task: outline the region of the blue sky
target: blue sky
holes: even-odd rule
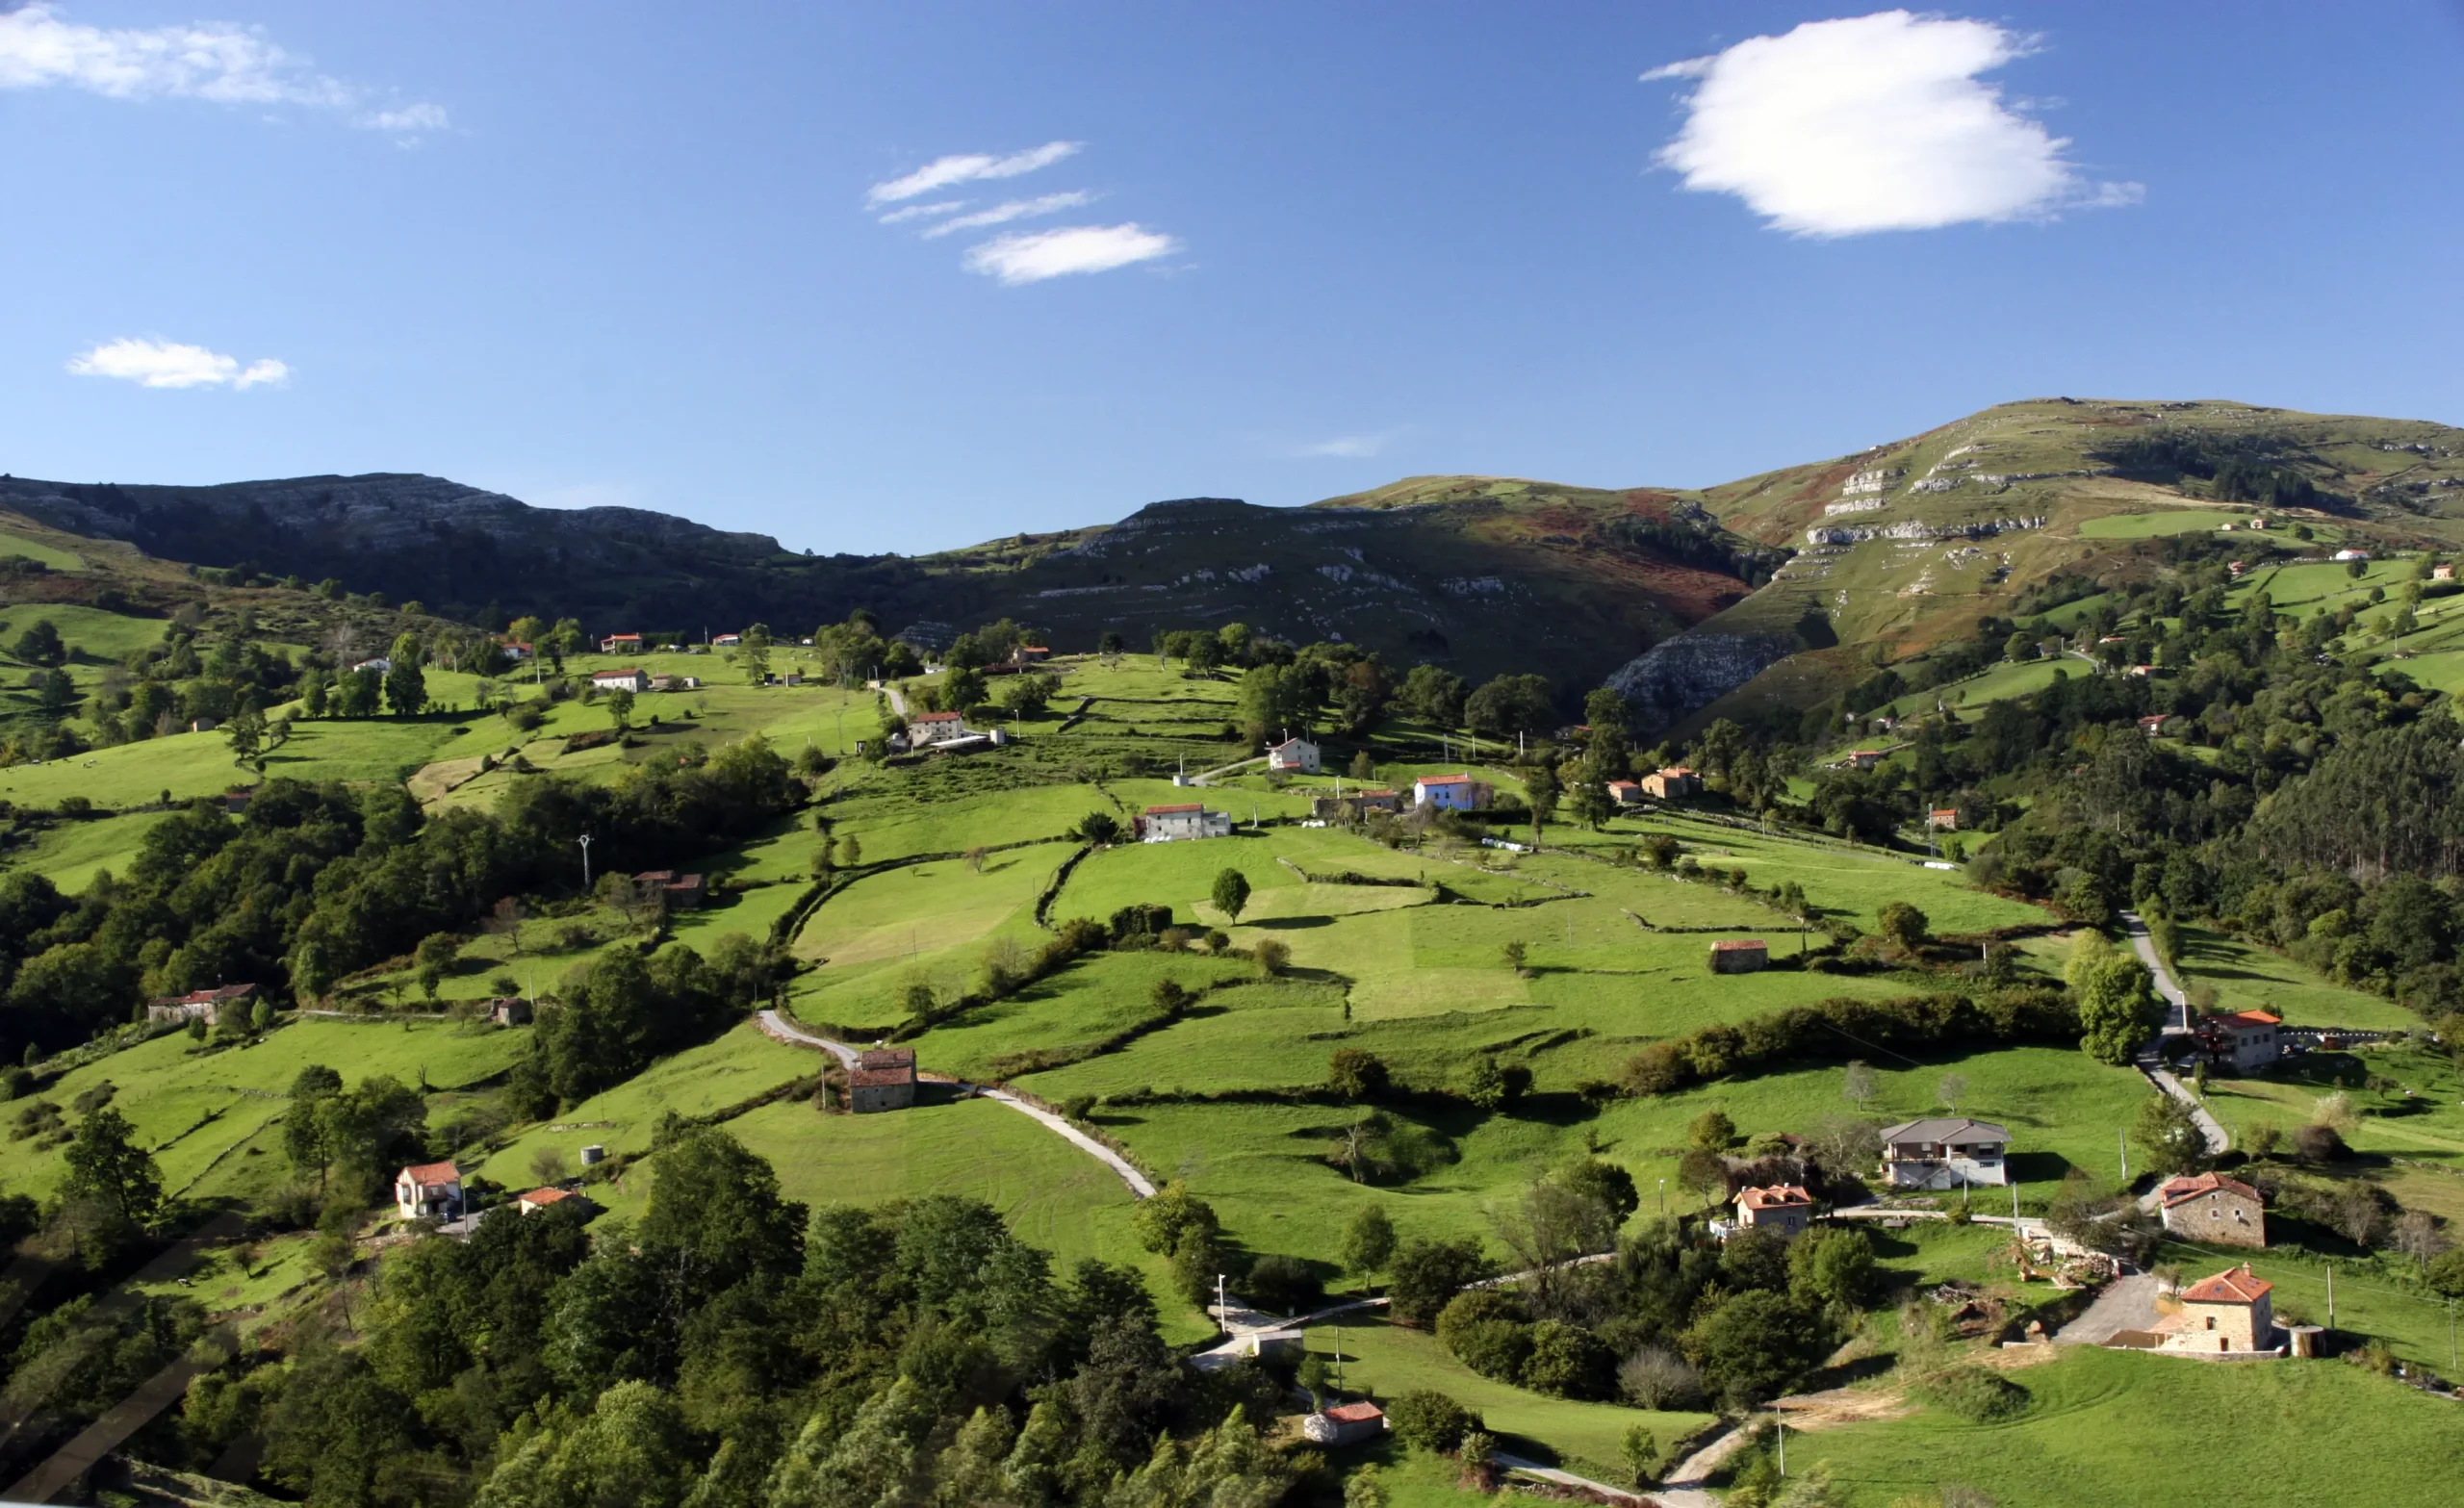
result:
[[[1119,516],[1153,498],[1209,494],[1296,504],[1417,473],[1476,471],[1601,485],[1703,485],[1900,436],[2003,399],[2052,394],[2213,397],[2464,422],[2463,11],[2450,4],[2064,4],[1911,14],[1792,5],[525,4],[0,1],[1,472],[75,480],[198,482],[327,472],[426,471],[555,506],[618,501],[774,534],[797,549],[916,551]]]

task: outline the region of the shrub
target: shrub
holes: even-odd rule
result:
[[[1597,1398],[1612,1393],[1616,1362],[1613,1353],[1589,1331],[1555,1319],[1544,1319],[1530,1329],[1530,1350],[1519,1377],[1522,1387],[1568,1398]]]
[[[1461,1289],[1486,1275],[1488,1267],[1476,1240],[1436,1241],[1417,1238],[1404,1243],[1393,1260],[1390,1269],[1391,1313],[1401,1324],[1427,1327]]]
[[[2348,1149],[2343,1137],[2333,1126],[2308,1123],[2294,1130],[2291,1139],[2296,1156],[2308,1163],[2326,1163],[2340,1161],[2348,1156]]]
[[[1957,1365],[1924,1378],[1916,1390],[1924,1400],[1969,1422],[1980,1423],[2014,1418],[2027,1407],[2031,1397],[2026,1389],[1999,1372],[1975,1365]]]
[[[1257,941],[1251,953],[1260,974],[1269,978],[1279,976],[1290,966],[1290,947],[1278,939],[1268,938]]]
[[[1479,1374],[1509,1383],[1520,1383],[1533,1352],[1535,1327],[1527,1322],[1521,1305],[1509,1295],[1493,1290],[1475,1290],[1458,1294],[1437,1318],[1438,1339],[1455,1358]]]
[[[1633,1405],[1646,1410],[1662,1411],[1689,1408],[1702,1399],[1702,1379],[1694,1366],[1678,1353],[1663,1346],[1646,1345],[1633,1352],[1616,1368],[1619,1389]]]
[[[1270,1313],[1288,1316],[1301,1315],[1317,1307],[1323,1294],[1323,1283],[1310,1264],[1300,1258],[1271,1253],[1255,1261],[1242,1291],[1252,1305]]]
[[[1373,1100],[1383,1095],[1389,1086],[1390,1077],[1387,1065],[1375,1055],[1357,1048],[1340,1048],[1333,1053],[1330,1060],[1328,1086],[1336,1094],[1352,1101]]]
[[[1449,1453],[1459,1447],[1466,1436],[1483,1428],[1482,1417],[1444,1393],[1417,1389],[1400,1394],[1387,1406],[1389,1425],[1405,1445],[1439,1453]]]

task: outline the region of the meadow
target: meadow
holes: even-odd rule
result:
[[[2408,1030],[2422,1025],[2421,1015],[2383,997],[2331,984],[2281,955],[2220,933],[2186,925],[2179,928],[2178,974],[2186,987],[2205,983],[2217,990],[2219,1010],[2266,1010],[2292,1025],[2345,1027],[2359,1030]]]
[[[2078,537],[2090,539],[2140,539],[2213,531],[2226,524],[2245,525],[2253,515],[2247,511],[2190,507],[2150,512],[2109,514],[2080,523],[2075,531]]]
[[[1793,1435],[1788,1463],[1796,1472],[1821,1463],[1833,1472],[1845,1502],[1874,1508],[1957,1481],[1988,1493],[2004,1508],[2067,1508],[2086,1503],[2152,1508],[2322,1508],[2357,1502],[2426,1507],[2452,1501],[2451,1478],[2464,1464],[2464,1438],[2454,1430],[2453,1405],[2334,1361],[2227,1366],[2080,1347],[2010,1374],[2033,1394],[2028,1411],[2008,1421],[1976,1425],[1927,1406],[1896,1418]]]

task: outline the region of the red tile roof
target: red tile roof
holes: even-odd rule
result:
[[[858,1064],[865,1069],[901,1067],[912,1069],[915,1062],[915,1051],[910,1047],[891,1047],[864,1050],[859,1054]]]
[[[2251,1186],[2207,1171],[2194,1177],[2175,1177],[2162,1186],[2160,1194],[2163,1205],[2169,1208],[2212,1192],[2224,1191],[2257,1202],[2261,1200],[2259,1192]]]
[[[1423,785],[1447,785],[1471,782],[1472,778],[1467,774],[1440,776],[1426,776],[1420,778],[1416,783]]]
[[[2281,1025],[2281,1018],[2265,1010],[2246,1010],[2224,1014],[2212,1018],[2221,1024],[2248,1027],[2273,1027]]]
[[[1343,1423],[1363,1422],[1384,1419],[1382,1408],[1372,1402],[1360,1401],[1351,1403],[1336,1405],[1323,1411],[1326,1418]]]
[[[2180,1297],[2184,1302],[2253,1304],[2271,1292],[2272,1285],[2256,1277],[2246,1264],[2192,1285],[2181,1291]]]
[[[1146,808],[1146,815],[1157,815],[1177,814],[1201,811],[1203,807],[1201,803],[1191,803],[1176,805],[1153,805]]]
[[[1810,1194],[1802,1187],[1785,1184],[1764,1188],[1750,1188],[1740,1190],[1735,1197],[1735,1202],[1748,1210],[1810,1206],[1812,1202]]]
[[[913,1068],[865,1068],[860,1067],[849,1072],[850,1087],[872,1087],[909,1086],[914,1083]]]
[[[451,1161],[434,1163],[406,1166],[398,1177],[407,1177],[417,1186],[424,1188],[460,1183],[459,1169]]]
[[[919,713],[909,721],[912,724],[962,722],[962,714],[953,711]]]
[[[576,1196],[569,1190],[551,1187],[539,1189],[521,1196],[517,1203],[545,1207]]]
[[[1762,939],[1722,939],[1714,942],[1712,946],[1714,952],[1738,951],[1767,951],[1767,942]]]

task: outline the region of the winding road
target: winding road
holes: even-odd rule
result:
[[[1040,1123],[1082,1151],[1110,1167],[1138,1199],[1152,1197],[1157,1190],[1150,1179],[1120,1155],[1079,1130],[1063,1116],[1030,1104],[1012,1092],[958,1081],[961,1089],[1006,1106]],[[829,1052],[849,1068],[854,1068],[860,1049],[808,1032],[775,1010],[763,1010],[757,1013],[762,1030],[776,1040]]]
[[[2136,912],[2125,912],[2121,915],[2137,957],[2149,971],[2158,993],[2169,1005],[2168,1020],[2156,1040],[2143,1047],[2136,1064],[2156,1087],[2188,1108],[2202,1136],[2208,1157],[2219,1157],[2230,1147],[2230,1137],[2197,1098],[2172,1073],[2163,1067],[2158,1048],[2165,1037],[2185,1035],[2190,1031],[2188,997],[2158,955],[2145,923]],[[2151,1203],[2156,1196],[2153,1192],[2143,1203]]]

